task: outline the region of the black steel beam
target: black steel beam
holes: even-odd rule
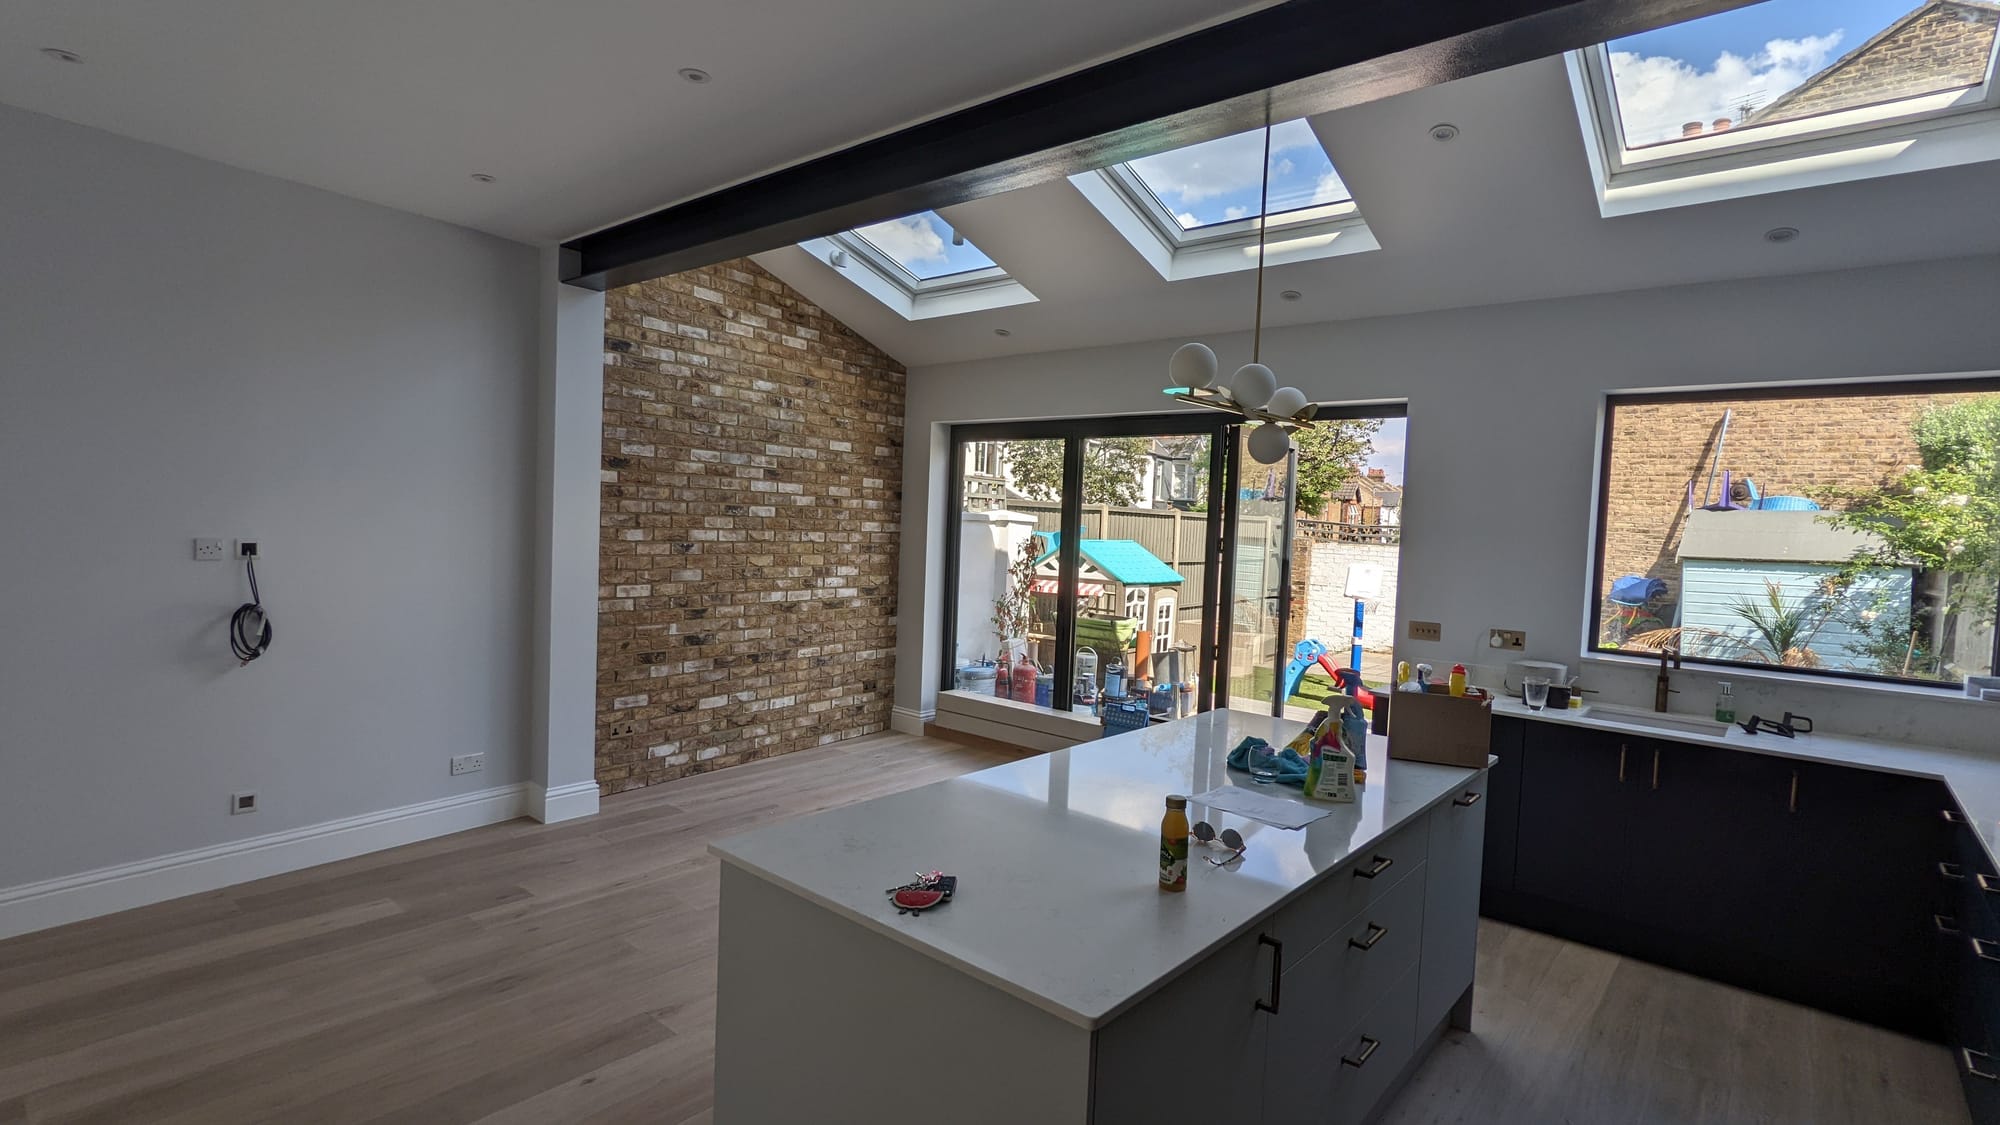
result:
[[[959,203],[1261,126],[1268,108],[1277,121],[1321,113],[1748,4],[1750,0],[1290,0],[1281,4],[574,239],[564,245],[563,281],[596,289],[624,285],[920,211]]]

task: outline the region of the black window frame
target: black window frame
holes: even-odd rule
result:
[[[1213,413],[1171,412],[1057,420],[963,423],[949,426],[942,588],[948,592],[942,607],[939,691],[956,688],[957,597],[967,446],[976,442],[1063,440],[1065,481],[1081,478],[1085,442],[1098,437],[1209,436],[1213,456],[1232,447],[1239,424]],[[1214,601],[1228,592],[1217,585],[1227,577],[1221,562],[1223,512],[1211,502],[1204,551],[1204,602],[1199,667],[1210,668],[1216,655]],[[1075,598],[1057,598],[1056,657],[1050,704],[1052,710],[1069,711],[1074,684]],[[1057,575],[1061,588],[1074,590],[1081,564],[1080,546],[1083,502],[1080,489],[1063,488]],[[1223,473],[1219,457],[1210,480],[1211,501],[1223,501]],[[1202,676],[1202,696],[1210,695],[1212,677]]]
[[[1590,568],[1590,615],[1586,623],[1587,635],[1586,656],[1625,659],[1649,664],[1660,660],[1658,651],[1606,648],[1603,643],[1605,545],[1609,527],[1612,463],[1618,406],[1806,399],[1821,399],[1936,394],[2000,393],[2000,375],[1951,378],[1895,379],[1825,383],[1754,384],[1686,391],[1668,391],[1606,394],[1603,405]],[[1851,682],[1884,684],[1953,696],[1963,695],[1964,684],[1847,670],[1790,667],[1776,664],[1681,655],[1680,664],[1826,683]],[[2000,629],[1995,630],[1990,670],[2000,675]]]

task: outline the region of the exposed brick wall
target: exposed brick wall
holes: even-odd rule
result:
[[[596,776],[603,792],[611,793],[886,729],[892,700],[904,388],[903,367],[755,264],[740,260],[607,293]]]
[[[1623,575],[1650,575],[1678,587],[1679,567],[1675,556],[1685,521],[1687,485],[1693,480],[1698,500],[1708,479],[1725,410],[1734,410],[1719,467],[1753,479],[1761,495],[1814,495],[1826,489],[1851,489],[1875,485],[1919,457],[1909,428],[1932,398],[1915,396],[1867,396],[1829,399],[1774,399],[1618,406],[1610,469],[1604,576],[1605,587]],[[1716,474],[1715,493],[1720,494],[1720,473]]]
[[[1750,115],[1749,124],[1788,120],[1812,114],[1887,101],[1940,89],[1976,85],[1984,78],[2000,17],[2000,7],[1983,3],[1946,2],[1927,4],[1916,16],[1840,59],[1798,89]]]

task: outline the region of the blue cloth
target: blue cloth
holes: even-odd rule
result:
[[[1627,576],[1614,581],[1609,597],[1612,603],[1629,606],[1639,606],[1668,592],[1668,586],[1663,580],[1641,576]]]
[[[1308,772],[1308,763],[1294,751],[1288,748],[1281,748],[1276,755],[1277,779],[1279,783],[1302,788]],[[1228,756],[1227,764],[1230,768],[1248,771],[1250,749],[1254,746],[1269,746],[1264,740],[1251,736],[1241,740]]]

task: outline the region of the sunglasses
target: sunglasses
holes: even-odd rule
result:
[[[1232,851],[1230,856],[1223,859],[1207,858],[1207,862],[1216,866],[1222,866],[1233,862],[1242,857],[1248,845],[1238,831],[1232,828],[1223,829],[1219,834],[1214,827],[1205,821],[1201,821],[1192,826],[1191,833],[1197,840],[1206,845],[1219,845]]]

